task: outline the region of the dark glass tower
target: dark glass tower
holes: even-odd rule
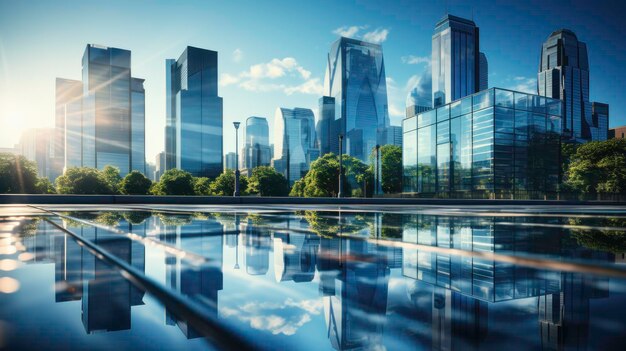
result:
[[[488,89],[488,61],[485,54],[481,52],[479,54],[479,91],[485,90]]]
[[[223,108],[222,98],[218,96],[218,83],[217,79],[218,63],[218,52],[188,46],[178,60],[166,60],[166,169],[178,168],[190,172],[193,176],[208,177],[216,177],[222,172],[223,166],[222,152]]]
[[[343,150],[347,154],[368,162],[369,156],[373,148],[380,143],[378,139],[378,131],[386,129],[389,125],[387,94],[382,46],[362,41],[342,37],[332,44],[331,49],[328,55],[324,86],[324,96],[334,98],[334,128],[329,129],[331,134],[341,134],[345,135]],[[338,153],[338,142],[333,142],[337,135],[322,136],[319,140],[328,140],[330,152]],[[323,105],[330,104],[331,100],[322,100]],[[326,146],[320,145],[322,150],[326,150]],[[326,105],[325,109],[332,108]]]
[[[451,15],[447,15],[436,24],[434,33],[432,37],[432,82],[433,106],[438,107],[479,91],[480,85],[479,29],[473,21]]]
[[[592,106],[589,100],[589,65],[586,44],[579,41],[574,33],[567,29],[561,29],[552,33],[544,43],[542,47],[538,77],[538,95],[559,99],[563,101],[563,137],[572,141],[584,142],[592,139],[591,127],[593,126],[592,115]]]
[[[131,83],[131,150],[131,170],[137,170],[146,175],[145,148],[145,90],[143,84],[145,79],[132,78]]]
[[[269,144],[269,129],[267,119],[263,117],[253,117],[248,118],[246,121],[245,132],[245,144],[242,153],[242,168],[244,168],[246,174],[250,175],[252,170],[253,169],[260,166],[269,166],[271,159],[271,152]]]

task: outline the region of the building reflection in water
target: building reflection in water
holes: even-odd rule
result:
[[[165,255],[165,284],[170,288],[200,303],[213,318],[218,318],[219,292],[224,287],[224,246],[236,249],[235,268],[239,266],[239,248],[243,248],[242,262],[248,275],[261,279],[273,269],[276,282],[315,283],[322,299],[327,337],[332,347],[339,350],[381,347],[391,342],[385,333],[419,348],[446,349],[477,349],[490,346],[490,329],[501,333],[503,326],[494,323],[492,309],[497,304],[520,299],[534,298],[538,324],[538,345],[547,350],[584,349],[588,346],[591,300],[608,297],[609,279],[577,273],[568,273],[531,268],[475,256],[420,249],[424,246],[513,255],[534,254],[556,259],[587,259],[610,262],[615,261],[613,255],[572,244],[559,226],[534,226],[527,218],[465,217],[310,212],[296,215],[228,215],[196,217],[185,215],[159,215],[143,221],[119,220],[116,224],[119,229],[143,236],[152,231],[159,240],[209,258],[208,263],[198,267],[170,254]],[[87,333],[130,329],[130,307],[143,304],[143,292],[137,289],[65,234],[42,222],[43,233],[23,238],[26,249],[35,254],[33,262],[55,262],[56,302],[82,300],[82,320]],[[141,271],[145,270],[145,249],[139,242],[90,226],[74,226],[66,224],[68,229],[89,239]],[[393,269],[407,286],[405,302],[390,301],[390,281]],[[195,338],[201,335],[166,310],[165,324],[178,326],[187,338]],[[384,245],[377,241],[363,238],[396,240],[418,245]],[[560,219],[542,219],[561,225]]]

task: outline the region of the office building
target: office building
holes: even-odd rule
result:
[[[410,117],[415,116],[420,113],[432,109],[432,98],[431,85],[429,81],[425,84],[420,81],[410,90],[408,94],[405,102],[406,110],[406,118]]]
[[[317,144],[320,151],[320,155],[324,155],[337,149],[338,149],[338,140],[339,131],[336,129],[339,124],[335,122],[335,98],[327,96],[323,96],[319,100],[318,119],[316,125]]]
[[[274,126],[274,138],[275,154],[272,163],[276,170],[287,178],[290,184],[303,177],[309,169],[310,164],[319,157],[319,151],[316,147],[315,127],[313,110],[301,108],[288,109],[286,108],[277,108],[275,115]]]
[[[82,136],[82,108],[83,86],[82,81],[56,78],[55,87],[55,94],[56,98],[55,111],[54,161],[53,162],[56,175],[61,175],[66,167],[80,166],[82,158],[81,142]]]
[[[235,170],[237,167],[237,157],[235,152],[229,152],[224,155],[224,170],[229,170],[227,169]]]
[[[145,90],[143,84],[145,80],[138,78],[131,78],[131,170],[136,170],[146,175],[146,170],[145,149],[146,145],[145,138]]]
[[[604,124],[603,116],[595,123],[592,104],[590,100],[589,62],[586,44],[578,40],[577,36],[571,30],[561,29],[552,33],[543,44],[541,54],[538,77],[538,95],[563,100],[563,134],[564,140],[574,142],[584,142],[592,140],[603,140],[607,133],[604,129],[608,130],[608,121]],[[607,108],[607,120],[608,118],[608,106]]]
[[[436,24],[432,40],[432,99],[434,107],[441,106],[479,91],[480,81],[479,29],[473,21],[451,15],[446,15]]]
[[[592,102],[592,123],[590,127],[591,132],[592,140],[597,141],[603,141],[608,139],[609,112],[609,105],[604,103],[596,102]]]
[[[261,166],[269,166],[271,161],[271,150],[269,144],[269,129],[267,119],[263,117],[253,117],[248,118],[246,121],[245,132],[245,144],[241,153],[242,162],[241,163],[242,173],[249,176],[254,168]]]
[[[556,193],[560,172],[561,101],[540,96],[500,89],[492,88],[403,120],[403,163],[404,175],[403,182],[404,192],[427,197],[512,198],[542,198]]]
[[[339,149],[338,140],[338,134],[343,135],[343,152],[366,162],[373,148],[380,143],[378,139],[378,132],[389,126],[386,80],[382,48],[380,45],[342,37],[332,44],[327,60],[327,67],[324,84],[324,96],[334,98],[334,126],[319,129],[325,133],[329,130],[329,136],[324,135],[320,137],[320,149],[338,154]],[[333,109],[331,99],[322,99],[321,103],[323,107],[320,121],[331,120],[328,114]]]
[[[609,139],[613,139],[617,138],[618,139],[624,139],[626,135],[626,126],[619,126],[621,127],[617,127],[609,129],[608,136]]]
[[[28,129],[23,132],[21,136],[19,145],[20,149],[20,154],[27,159],[36,163],[38,176],[48,178],[52,181],[55,181],[53,163],[55,130],[51,128],[38,128],[34,129]]]
[[[170,59],[166,60],[166,134],[165,138],[166,170],[177,168],[186,171],[197,177],[217,177],[223,170],[222,150],[223,128],[223,100],[218,95],[218,52],[188,46],[177,60]]]
[[[155,160],[155,164],[154,168],[153,178],[152,180],[156,182],[159,181],[161,176],[162,176],[165,171],[165,151],[164,153],[163,151],[156,155]]]
[[[379,139],[381,143],[380,145],[391,145],[402,146],[402,126],[389,126],[381,131],[379,135]]]
[[[488,61],[485,54],[481,52],[479,54],[479,91],[485,90],[488,89]]]

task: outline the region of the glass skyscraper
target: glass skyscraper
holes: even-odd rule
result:
[[[131,93],[134,88],[133,80],[142,81],[144,80],[131,77],[131,52],[123,49],[87,44],[82,60],[82,82],[57,78],[55,157],[57,153],[62,151],[64,155],[64,169],[71,167],[91,167],[101,169],[108,165],[119,168],[122,177],[130,171],[135,163],[144,164],[140,171],[145,172],[145,147],[135,150],[132,139],[141,140],[145,139],[144,97]],[[133,111],[143,111],[135,115]],[[133,117],[140,118],[133,122]]]
[[[485,54],[481,52],[479,54],[479,90],[477,91],[480,91],[488,89],[488,61]]]
[[[320,156],[338,149],[338,136],[339,132],[336,127],[339,123],[335,123],[335,98],[327,96],[323,96],[319,99],[318,120],[316,126],[316,130],[318,145],[320,152]]]
[[[593,128],[599,128],[598,124],[594,122],[592,115],[592,105],[589,99],[589,64],[586,44],[579,41],[574,33],[567,29],[561,29],[552,33],[544,43],[542,47],[538,77],[538,94],[544,96],[563,100],[563,137],[567,140],[578,142],[594,140],[594,136],[605,135],[607,132],[599,132]]]
[[[310,163],[319,157],[319,149],[316,148],[316,143],[314,115],[311,109],[297,108],[292,109],[282,108],[278,108],[275,113],[274,128],[274,157],[272,163],[276,170],[281,173],[289,180],[290,184],[303,177],[309,169]]]
[[[379,143],[378,137],[379,131],[388,127],[389,123],[386,80],[382,49],[380,45],[342,37],[332,44],[327,60],[327,67],[324,84],[324,96],[334,98],[334,126],[326,129],[320,129],[325,133],[329,130],[330,136],[320,136],[320,149],[338,153],[338,134],[344,135],[343,152],[367,162],[372,149]],[[322,100],[324,114],[330,107],[331,100]]]
[[[253,169],[260,166],[269,166],[271,159],[271,152],[269,144],[269,129],[267,119],[263,117],[257,117],[253,116],[248,118],[246,121],[245,132],[245,144],[242,153],[242,168],[244,169],[244,173],[250,175],[252,170]]]
[[[561,100],[500,89],[492,88],[403,120],[403,192],[426,197],[487,198],[541,198],[556,193],[560,174]]]
[[[593,127],[591,127],[592,140],[597,141],[603,141],[608,139],[609,112],[609,105],[604,103],[592,102],[592,123]]]
[[[479,91],[480,83],[479,34],[479,29],[473,21],[451,15],[447,15],[436,24],[432,40],[432,84],[433,106],[438,107]]]
[[[145,90],[143,84],[145,79],[133,78],[131,80],[131,170],[137,170],[146,175],[145,148]]]
[[[217,177],[223,170],[222,146],[223,132],[223,100],[218,95],[218,52],[188,46],[177,60],[166,60],[166,136],[165,140],[166,156],[166,169],[179,168],[199,177]]]

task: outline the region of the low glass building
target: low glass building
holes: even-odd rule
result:
[[[560,146],[562,110],[561,100],[496,88],[492,88],[463,98],[437,108],[403,119],[403,188],[405,194],[426,197],[457,198],[541,198],[555,196],[560,179]]]

